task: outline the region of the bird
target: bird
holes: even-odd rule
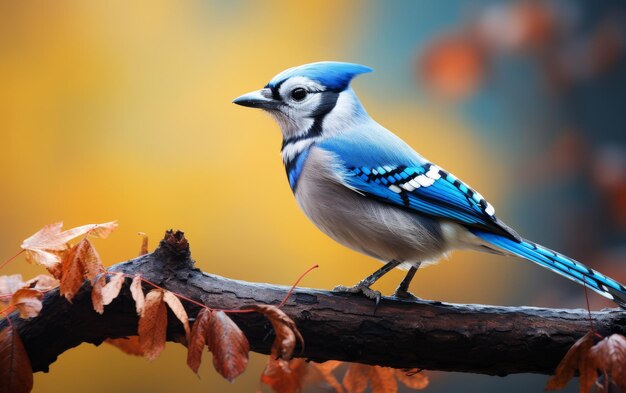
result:
[[[493,206],[479,193],[449,172],[423,157],[401,139],[369,116],[351,86],[352,78],[373,71],[370,67],[347,62],[323,61],[290,68],[276,75],[261,89],[242,95],[234,100],[234,104],[263,110],[276,120],[282,133],[281,153],[289,185],[301,210],[321,231],[342,245],[383,262],[383,266],[351,287],[339,286],[334,291],[362,294],[379,302],[382,294],[370,287],[381,277],[396,267],[408,271],[393,295],[401,299],[416,299],[409,289],[409,285],[419,267],[434,263],[456,249],[467,249],[508,256],[517,256],[533,262],[580,284],[626,308],[626,288],[618,282],[569,257],[524,238],[497,217]]]

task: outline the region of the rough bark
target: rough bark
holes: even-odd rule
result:
[[[528,372],[550,374],[569,347],[589,330],[587,311],[578,310],[451,304],[428,301],[405,301],[384,297],[377,309],[373,301],[357,295],[334,293],[322,290],[297,288],[283,309],[295,321],[305,340],[306,348],[297,355],[319,361],[332,359],[389,366],[399,368],[418,368],[500,375]],[[54,290],[46,295],[40,317],[28,320],[19,319],[15,313],[11,317],[21,336],[35,371],[47,371],[59,354],[84,342],[99,345],[104,339],[136,335],[138,321],[128,288],[129,278],[121,295],[99,315],[93,311],[90,298],[90,288],[87,282],[70,304]],[[155,252],[113,266],[108,270],[141,275],[154,283],[218,309],[238,309],[254,304],[278,304],[288,291],[287,287],[233,280],[205,273],[195,268],[187,242],[182,233],[169,231]],[[273,338],[271,325],[259,314],[230,314],[249,339],[252,351],[268,354]],[[626,334],[626,313],[616,308],[592,313],[595,328],[603,335],[614,333]],[[173,315],[169,315],[168,340],[181,342],[183,329]],[[198,307],[187,303],[186,307],[192,318],[198,311]],[[0,324],[0,329],[8,325],[5,319]]]

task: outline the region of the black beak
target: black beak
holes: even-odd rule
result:
[[[280,106],[281,102],[272,98],[272,93],[269,88],[265,88],[260,90],[251,92],[243,95],[233,100],[233,103],[241,106],[264,109],[276,109]]]

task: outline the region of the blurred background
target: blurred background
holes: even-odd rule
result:
[[[264,85],[284,68],[320,60],[350,61],[372,66],[377,72],[357,78],[353,85],[371,115],[426,156],[476,188],[492,202],[501,217],[523,235],[578,259],[626,283],[626,58],[626,4],[622,1],[360,1],[189,1],[157,0],[148,2],[84,1],[0,2],[0,187],[0,261],[18,252],[21,241],[47,223],[63,220],[68,227],[117,219],[121,226],[110,239],[94,241],[107,265],[138,255],[141,231],[149,234],[153,247],[167,228],[185,230],[199,269],[237,279],[289,285],[314,262],[321,266],[306,278],[302,285],[329,289],[339,284],[352,284],[379,267],[379,263],[340,246],[320,233],[300,212],[288,186],[279,153],[281,138],[276,124],[264,114],[230,104],[234,97]],[[217,376],[206,357],[198,380],[186,366],[184,347],[172,345],[153,363],[124,355],[113,347],[84,345],[62,355],[47,374],[36,374],[34,392],[251,392],[257,390],[265,356],[253,355],[249,370],[232,385]],[[452,302],[559,307],[584,307],[583,288],[523,260],[458,251],[447,260],[418,272],[411,289],[420,297]],[[542,391],[546,376],[520,375],[503,378],[432,371],[429,392]],[[3,270],[3,274],[22,273],[27,279],[43,271],[18,259]],[[403,276],[400,271],[389,274],[375,287],[390,294]],[[613,305],[599,296],[589,294],[594,309]]]

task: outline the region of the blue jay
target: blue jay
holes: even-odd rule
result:
[[[369,117],[350,85],[355,76],[372,71],[368,66],[340,62],[318,62],[288,69],[275,76],[264,88],[238,97],[233,103],[244,106],[263,109],[278,122],[283,135],[282,154],[289,184],[301,209],[320,230],[341,244],[384,262],[384,266],[352,287],[337,287],[338,291],[359,292],[378,301],[380,293],[369,288],[383,275],[397,267],[409,270],[395,292],[395,297],[412,298],[407,288],[420,265],[433,263],[454,249],[469,249],[498,254],[519,256],[586,286],[626,308],[626,288],[614,280],[566,256],[523,238],[496,216],[494,208],[477,192],[450,173],[425,159],[399,138]]]

